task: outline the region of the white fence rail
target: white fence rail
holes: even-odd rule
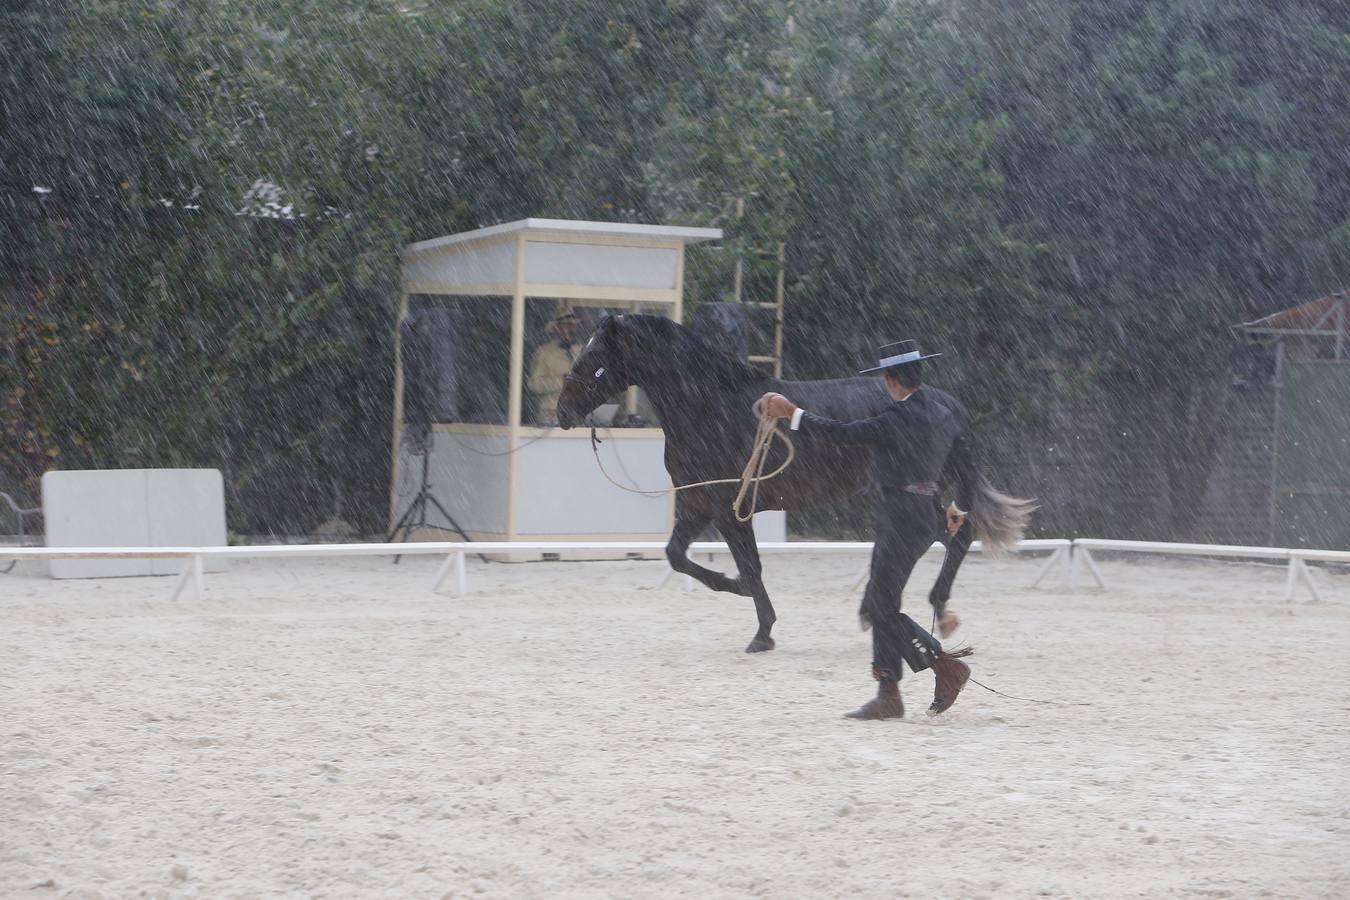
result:
[[[1092,550],[1163,555],[1186,555],[1229,558],[1287,560],[1287,575],[1284,600],[1291,603],[1297,593],[1299,584],[1304,584],[1315,601],[1321,601],[1321,594],[1306,564],[1307,560],[1350,563],[1350,551],[1276,548],[1234,545],[1212,545],[1100,539],[1074,539],[1070,575],[1071,581],[1080,560],[1085,563],[1099,586],[1106,589],[1106,584],[1092,557]]]
[[[664,549],[664,542],[515,542],[432,542],[239,546],[217,547],[135,547],[63,548],[0,546],[0,559],[144,558],[183,558],[184,570],[175,583],[173,596],[176,600],[190,584],[199,598],[204,590],[203,560],[207,558],[262,558],[357,556],[446,555],[432,583],[432,591],[439,589],[454,568],[458,595],[468,593],[466,559],[469,554],[527,551],[559,552],[591,550],[645,552]],[[1076,588],[1078,568],[1084,565],[1101,589],[1108,586],[1091,553],[1095,551],[1275,560],[1287,560],[1288,572],[1283,600],[1292,602],[1301,582],[1316,602],[1322,597],[1306,563],[1313,560],[1350,564],[1350,551],[1317,550],[1094,539],[1038,539],[1019,542],[1014,552],[1050,551],[1030,586],[1037,586],[1052,570],[1058,569],[1067,587]],[[872,542],[799,542],[767,542],[758,544],[761,554],[794,553],[871,553]],[[694,542],[688,552],[713,555],[730,553],[723,542]],[[970,546],[973,553],[983,550],[978,540]],[[674,574],[672,570],[662,580],[663,587]],[[943,550],[943,545],[935,542],[931,550]],[[693,581],[686,576],[685,589],[690,589]]]

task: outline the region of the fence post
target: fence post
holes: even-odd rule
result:
[[[175,585],[172,597],[172,602],[177,602],[180,598],[183,592],[193,575],[193,562],[190,558],[184,560],[184,567]]]
[[[1083,560],[1087,567],[1089,572],[1096,581],[1099,588],[1106,590],[1107,586],[1095,561],[1090,552],[1085,547],[1082,552],[1083,554]]]
[[[1060,547],[1054,549],[1038,571],[1036,576],[1030,585],[1031,588],[1036,588],[1046,575],[1055,564],[1060,563],[1063,557],[1069,552],[1069,548],[1065,547]]]
[[[467,578],[465,553],[462,549],[455,552],[455,561],[457,581],[457,591],[459,596],[464,596],[467,592]]]
[[[1311,595],[1314,602],[1320,603],[1322,599],[1316,584],[1313,579],[1311,569],[1302,557],[1290,557],[1298,561],[1299,574],[1307,587]]]
[[[1288,603],[1292,603],[1295,597],[1297,589],[1298,567],[1298,559],[1291,551],[1288,556],[1288,560],[1285,595],[1284,600]]]
[[[445,558],[435,575],[431,589],[433,593],[438,592],[448,575],[451,565],[455,563],[456,559],[456,553],[452,550]]]
[[[194,553],[192,556],[192,586],[196,593],[198,600],[202,599],[202,595],[206,593],[206,578],[202,570],[202,559],[200,554]]]

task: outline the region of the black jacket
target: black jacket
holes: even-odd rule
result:
[[[899,489],[911,484],[931,482],[954,490],[954,502],[960,510],[969,511],[974,501],[975,467],[973,448],[966,426],[964,411],[953,396],[933,388],[923,387],[903,401],[892,402],[877,416],[846,423],[804,412],[798,428],[805,434],[818,435],[827,440],[843,444],[872,447],[873,453],[873,482],[883,489]]]

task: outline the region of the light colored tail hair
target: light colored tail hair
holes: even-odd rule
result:
[[[982,473],[978,478],[973,504],[970,513],[975,538],[981,541],[985,552],[992,555],[1001,555],[1013,547],[1022,539],[1033,512],[1039,508],[1034,500],[1014,497],[997,490]]]

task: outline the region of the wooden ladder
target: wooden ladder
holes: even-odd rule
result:
[[[771,366],[775,378],[782,378],[782,366],[784,331],[785,244],[779,241],[774,248],[754,248],[737,256],[734,272],[734,299],[746,308],[750,334],[750,354],[748,358],[752,364]],[[744,202],[742,198],[736,198],[736,219],[742,219],[744,212]],[[747,255],[754,261],[753,271],[746,273]]]

